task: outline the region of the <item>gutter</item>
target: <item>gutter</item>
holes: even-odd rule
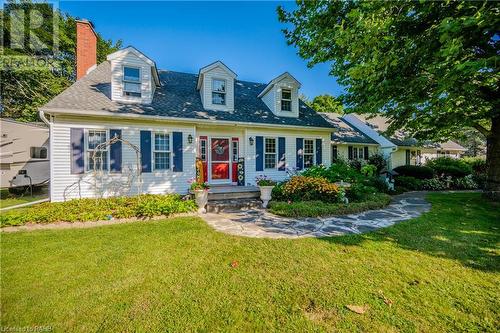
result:
[[[41,109],[39,109],[39,116],[42,121],[49,126],[50,129],[50,124],[49,120],[45,117],[44,111]]]
[[[260,123],[244,122],[204,119],[157,116],[126,113],[122,113],[118,114],[114,112],[108,111],[82,110],[78,110],[78,111],[54,108],[43,108],[39,110],[41,118],[44,113],[53,114],[84,116],[92,116],[117,117],[117,116],[130,119],[142,119],[152,121],[164,121],[180,123],[200,123],[212,125],[232,125],[244,127],[275,128],[303,129],[306,128],[312,130],[323,131],[331,133],[336,130],[333,128],[328,128],[307,126],[293,125],[265,124]]]

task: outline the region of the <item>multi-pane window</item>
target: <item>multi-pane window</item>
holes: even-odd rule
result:
[[[202,161],[206,161],[207,159],[207,140],[205,139],[201,139],[200,142],[200,158]]]
[[[140,68],[128,67],[124,67],[123,70],[124,71],[123,76],[123,92],[125,96],[141,97],[141,91],[140,72]]]
[[[47,157],[47,148],[45,147],[30,147],[30,154],[31,158],[38,159],[46,159]]]
[[[291,91],[290,89],[282,89],[281,92],[281,111],[292,111]]]
[[[239,151],[238,142],[239,141],[232,141],[232,161],[234,162],[238,162],[238,158],[239,154],[238,149]]]
[[[357,159],[358,157],[358,149],[357,147],[353,147],[353,159]]]
[[[169,134],[163,133],[155,133],[154,146],[154,170],[166,170],[170,169],[170,138]]]
[[[103,144],[107,141],[107,130],[89,130],[87,136],[87,170],[108,170],[108,145]]]
[[[221,79],[213,79],[212,82],[212,104],[223,105],[227,104],[226,103],[226,81]]]
[[[307,168],[313,165],[314,165],[314,140],[310,139],[304,139],[304,149],[303,153],[304,163],[304,167]]]
[[[276,158],[277,154],[276,145],[276,139],[274,138],[265,138],[265,146],[264,163],[264,167],[267,169],[272,169],[276,168]]]
[[[332,163],[336,162],[338,158],[338,147],[336,145],[332,145]]]
[[[364,150],[361,146],[359,149],[358,147],[358,157],[359,159],[363,159],[364,155]]]

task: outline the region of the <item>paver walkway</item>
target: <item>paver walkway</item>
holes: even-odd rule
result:
[[[202,215],[206,222],[216,230],[229,234],[248,237],[267,238],[290,238],[335,236],[353,233],[357,234],[389,226],[402,221],[417,217],[423,213],[429,211],[432,206],[424,199],[426,192],[411,192],[395,196],[392,203],[384,209],[367,211],[362,213],[335,217],[313,218],[287,218],[274,215],[262,209],[239,211],[227,213],[210,213]]]

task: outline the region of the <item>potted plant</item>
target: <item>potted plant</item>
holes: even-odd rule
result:
[[[208,200],[208,193],[210,186],[205,182],[201,182],[193,179],[191,182],[190,187],[190,191],[194,193],[195,197],[195,201],[198,207],[198,213],[206,213],[206,207]]]
[[[263,207],[266,208],[268,204],[268,203],[271,199],[271,195],[272,191],[277,182],[271,179],[266,176],[261,175],[261,176],[256,177],[256,182],[260,189],[260,194],[261,192],[260,198],[263,202]]]

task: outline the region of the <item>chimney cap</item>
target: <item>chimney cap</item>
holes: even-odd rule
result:
[[[81,19],[76,19],[75,22],[80,23],[86,24],[89,25],[92,31],[96,36],[97,38],[97,35],[94,29],[95,27],[92,21],[91,21],[87,19],[83,18]]]

